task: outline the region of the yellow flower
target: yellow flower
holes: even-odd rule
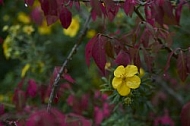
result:
[[[31,35],[32,32],[34,32],[34,28],[31,26],[24,26],[23,28],[23,32],[29,35]]]
[[[109,70],[110,66],[111,68],[111,63],[109,62],[108,61],[105,65],[105,69],[108,70]]]
[[[42,25],[38,27],[38,32],[42,35],[47,35],[51,33],[51,26],[47,26],[47,24],[45,20],[42,22]]]
[[[79,25],[80,25],[78,20],[80,19],[78,17],[74,17],[72,20],[71,24],[67,29],[63,29],[63,33],[66,35],[71,36],[69,37],[74,37],[77,33],[79,29]]]
[[[122,96],[126,96],[130,93],[131,89],[135,89],[139,87],[141,82],[140,78],[136,75],[138,72],[138,68],[134,65],[129,65],[126,67],[125,67],[121,65],[119,66],[118,66],[114,72],[114,76],[115,76],[112,81],[112,85],[114,89],[117,89],[118,93]]]
[[[19,12],[18,15],[17,19],[21,22],[26,24],[30,23],[30,17],[24,13],[23,12]]]
[[[145,73],[144,69],[140,68],[140,72],[139,76],[142,78],[145,74]]]
[[[9,28],[8,24],[7,26],[6,24],[3,28],[3,31],[7,31]]]
[[[95,37],[96,31],[92,29],[87,31],[87,36],[88,38],[92,38],[94,35]]]
[[[3,51],[6,59],[9,59],[11,55],[12,48],[11,47],[11,40],[10,36],[7,36],[3,43]]]
[[[23,68],[21,73],[21,77],[24,77],[29,69],[30,68],[30,64],[27,63]]]
[[[17,34],[20,29],[21,26],[19,25],[14,25],[10,27],[10,32],[15,35]]]
[[[5,22],[9,20],[10,19],[9,15],[4,15],[3,17],[3,21],[5,21]]]

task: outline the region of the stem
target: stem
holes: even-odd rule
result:
[[[68,63],[72,58],[73,56],[76,52],[79,46],[82,42],[82,41],[85,36],[88,29],[88,26],[90,22],[91,16],[91,14],[87,19],[84,26],[83,30],[81,30],[81,34],[79,35],[78,40],[71,50],[65,61],[63,62],[62,66],[59,71],[54,81],[51,91],[50,96],[48,101],[47,112],[48,110],[48,113],[51,108],[52,103],[55,96],[55,94],[57,90],[59,83],[58,84],[59,80],[60,82],[61,76],[63,73]]]
[[[152,75],[154,76],[153,77],[158,84],[163,88],[161,89],[164,89],[166,93],[167,93],[171,96],[178,102],[181,107],[184,105],[184,99],[177,93],[171,88],[163,81],[162,82],[162,78],[157,76]]]

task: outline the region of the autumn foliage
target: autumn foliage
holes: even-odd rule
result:
[[[176,44],[174,38],[176,34],[175,28],[181,29],[181,21],[184,8],[188,9],[188,14],[190,6],[189,1],[183,0],[175,1],[171,0],[38,0],[41,11],[36,10],[35,5],[35,0],[24,0],[25,4],[31,7],[31,18],[35,24],[42,24],[43,16],[49,27],[55,25],[58,21],[64,29],[69,29],[73,16],[78,15],[87,19],[78,35],[75,39],[75,43],[68,56],[65,60],[61,67],[56,64],[51,64],[54,68],[48,78],[48,84],[44,85],[40,85],[35,79],[31,78],[23,77],[19,84],[15,88],[13,97],[13,101],[16,111],[16,118],[11,117],[14,114],[6,114],[3,104],[0,104],[0,112],[2,124],[35,126],[46,125],[74,126],[107,125],[112,124],[119,125],[128,120],[128,124],[135,125],[143,123],[142,125],[167,125],[174,126],[174,123],[186,126],[190,125],[188,120],[190,112],[189,111],[190,107],[188,98],[183,98],[176,93],[180,88],[184,90],[183,95],[188,92],[189,87],[185,83],[189,83],[190,65],[190,46],[181,47],[180,44]],[[104,84],[94,88],[91,86],[83,91],[76,93],[74,89],[75,85],[80,91],[80,85],[74,84],[78,82],[69,72],[67,68],[68,62],[75,62],[73,55],[77,54],[77,50],[80,45],[83,45],[85,40],[87,41],[84,46],[84,50],[83,57],[85,57],[83,65],[89,68],[95,63],[97,70],[96,72],[103,78]],[[100,24],[95,34],[86,40],[85,36],[88,30],[90,21],[95,24]],[[162,106],[161,102],[166,102],[170,96],[174,99],[174,103],[168,103],[169,105],[176,104],[179,110],[169,112],[169,108]],[[115,69],[119,66],[123,68],[135,67],[135,73],[131,76],[125,72]],[[118,85],[125,84],[131,85],[127,89],[132,90],[124,94]],[[40,74],[39,70],[45,63],[38,62],[33,71],[37,71]],[[126,29],[129,24],[128,19],[133,19],[131,29]],[[174,113],[178,113],[178,119],[170,117]],[[121,80],[112,82],[113,75]],[[126,79],[133,81],[134,84],[139,83],[134,88],[130,81],[126,81]],[[7,3],[0,0],[0,5],[3,6]],[[37,107],[37,102],[41,102],[42,106]],[[88,8],[84,14],[78,14],[84,12],[84,7]],[[122,19],[117,16],[122,12]],[[120,73],[117,77],[114,70]],[[87,14],[91,16],[88,21]],[[146,74],[141,74],[143,69]],[[37,99],[33,104],[32,99]],[[63,102],[65,106],[60,107]],[[28,116],[22,118],[23,114]],[[138,78],[132,80],[131,77]],[[170,74],[175,71],[176,74]],[[178,83],[183,83],[184,86]],[[117,25],[115,21],[119,22]],[[29,105],[31,102],[33,105]]]

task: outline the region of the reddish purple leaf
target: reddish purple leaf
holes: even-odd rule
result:
[[[0,116],[4,114],[5,113],[5,109],[3,104],[0,104]]]
[[[189,102],[185,104],[182,109],[180,114],[180,118],[182,126],[190,126],[190,102]]]
[[[4,4],[3,0],[0,0],[0,5],[3,5]]]
[[[186,58],[184,54],[183,55],[183,51],[180,51],[179,56],[178,54],[177,65],[177,71],[181,80],[184,82],[186,79],[188,75],[187,72],[186,62]]]
[[[63,78],[67,81],[71,83],[75,83],[75,81],[68,73],[64,73],[63,76]]]
[[[35,81],[36,80],[30,79],[28,82],[28,86],[26,92],[26,96],[28,96],[32,97],[32,98],[36,96],[37,94],[38,87]]]
[[[128,66],[126,65],[130,64],[131,60],[130,55],[126,52],[122,50],[121,50],[119,54],[117,56],[115,60],[115,63],[119,65]]]
[[[32,6],[34,2],[34,0],[25,0],[25,2],[27,5]]]
[[[25,92],[19,89],[16,89],[13,96],[13,102],[15,105],[18,111],[21,111],[24,107],[26,103],[26,97]]]
[[[43,17],[40,7],[37,7],[33,9],[31,13],[31,17],[33,21],[34,22],[39,25],[43,24],[42,23]],[[49,21],[49,23],[50,23],[50,22]]]
[[[106,9],[106,12],[105,15],[106,13],[111,22],[113,19],[114,19],[119,9],[119,5],[118,7],[112,0],[106,0],[104,1]]]
[[[186,56],[187,64],[187,71],[190,75],[190,49],[189,47],[189,51]]]
[[[66,119],[66,122],[67,126],[79,126],[77,125],[86,126],[92,126],[92,121],[89,120],[80,115],[74,114],[75,113],[71,113],[67,115],[65,121]]]
[[[105,48],[106,55],[111,58],[114,58],[114,51],[113,46],[110,41],[106,41],[105,45],[104,49]]]
[[[144,59],[147,67],[150,73],[152,70],[152,63],[153,61],[151,55],[150,55],[148,51],[147,53],[147,50],[143,48],[142,47],[143,51]]]
[[[186,2],[182,0],[182,2],[181,0],[179,4],[177,4],[177,7],[175,11],[175,16],[178,23],[179,25],[180,21],[181,13],[183,6]]]
[[[93,48],[92,49],[92,56],[96,64],[102,73],[105,75],[105,69],[106,59],[106,55],[104,47],[105,45],[105,41],[103,41],[103,37],[100,35],[99,34],[98,39],[94,44]]]
[[[155,20],[152,16],[150,7],[146,4],[144,10],[145,8],[145,11],[146,21],[153,26],[154,26]]]
[[[92,9],[91,13],[92,15],[92,19],[95,20],[96,19],[96,15],[97,16],[101,17],[102,15],[102,9],[104,8],[102,4],[97,0],[90,0],[90,2]]]
[[[91,65],[90,64],[90,59],[92,56],[92,50],[94,45],[97,40],[97,35],[95,36],[89,40],[85,48],[85,58],[87,66]]]
[[[172,57],[174,53],[174,51],[173,51],[168,55],[167,60],[167,62],[165,68],[164,69],[164,73],[167,73],[165,72],[169,69],[170,65],[170,62]]]
[[[124,13],[125,11],[126,15],[130,15],[131,16],[134,10],[135,5],[137,4],[136,1],[132,0],[125,0],[124,7]]]
[[[65,120],[65,115],[64,115],[59,111],[57,109],[51,108],[49,112],[45,109],[39,110],[31,114],[29,118],[27,119],[26,124],[28,126],[67,126]]]
[[[72,19],[72,13],[65,7],[64,6],[60,12],[59,17],[61,23],[64,29],[65,27],[66,29],[70,26]]]

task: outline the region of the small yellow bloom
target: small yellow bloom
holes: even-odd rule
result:
[[[88,38],[92,38],[94,35],[95,37],[96,31],[92,29],[87,31],[87,36]]]
[[[16,34],[20,29],[21,26],[19,25],[14,25],[10,27],[10,31],[12,34]]]
[[[23,28],[23,32],[29,35],[31,35],[32,32],[34,32],[34,28],[31,26],[24,26]]]
[[[6,24],[3,28],[3,31],[7,31],[9,28],[8,24],[7,26]]]
[[[21,77],[24,77],[29,69],[30,68],[30,64],[27,63],[23,68],[21,73]]]
[[[111,68],[111,63],[109,62],[108,61],[105,65],[105,69],[108,70],[109,70],[110,66]]]
[[[115,76],[112,81],[112,85],[114,89],[116,89],[121,96],[127,96],[130,92],[131,89],[135,89],[139,87],[141,82],[140,78],[136,75],[138,72],[138,68],[134,65],[129,65],[126,67],[125,67],[121,65],[119,66],[118,66],[114,72],[114,76]]]
[[[26,24],[30,23],[30,17],[24,13],[23,12],[19,12],[18,15],[17,19],[21,22]]]
[[[77,17],[76,17],[72,18],[72,20],[71,24],[67,29],[63,29],[63,33],[66,35],[71,36],[69,37],[74,37],[77,33],[79,29],[79,24],[80,26],[79,22],[79,18]]]
[[[145,73],[144,69],[140,68],[140,72],[139,76],[142,78],[145,74]]]
[[[11,40],[10,36],[7,36],[3,43],[3,51],[6,59],[9,59],[11,55],[12,48],[11,47]]]
[[[47,35],[51,33],[51,26],[47,26],[47,24],[45,20],[42,22],[42,25],[38,27],[38,32],[42,35]]]
[[[4,15],[3,17],[3,21],[5,21],[5,22],[9,20],[10,19],[9,15]]]

